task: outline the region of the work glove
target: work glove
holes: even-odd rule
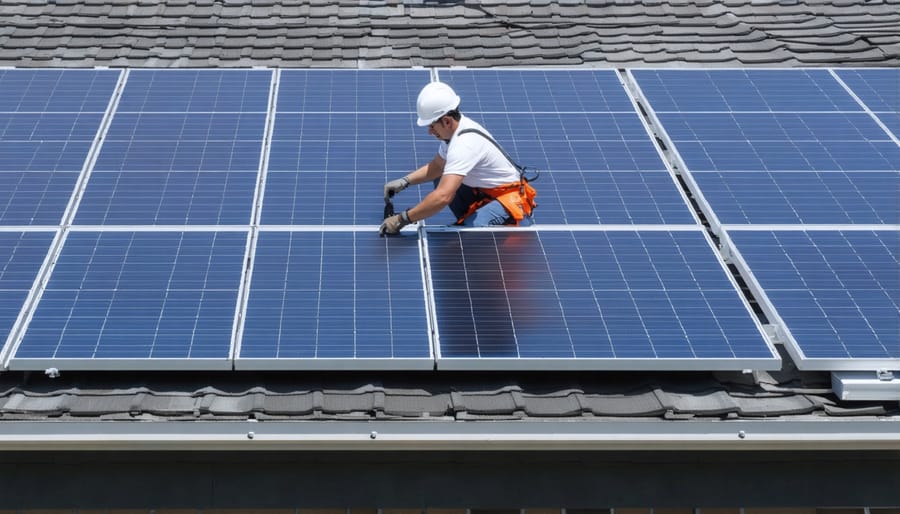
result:
[[[409,225],[411,221],[408,215],[408,210],[389,217],[385,219],[379,229],[379,232],[382,237],[385,235],[395,235],[399,233],[402,227]]]
[[[384,186],[384,199],[386,203],[397,193],[407,188],[410,184],[409,180],[405,175],[404,177],[387,182]]]

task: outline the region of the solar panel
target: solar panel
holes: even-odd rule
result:
[[[462,99],[460,108],[465,112],[633,112],[633,106],[614,70],[451,70],[439,70],[440,79],[449,84]]]
[[[193,224],[216,225],[249,223],[261,157],[267,117],[271,72],[260,70],[182,70],[165,73],[158,70],[135,70],[131,71],[76,214],[75,223],[81,225],[130,225]]]
[[[733,369],[778,367],[778,358],[761,333],[757,323],[700,230],[596,231],[486,231],[429,233],[427,244],[439,343],[438,368],[637,369]]]
[[[0,350],[10,336],[10,332],[23,306],[52,241],[55,232],[0,232]]]
[[[900,69],[894,68],[873,68],[871,69],[839,69],[833,70],[864,103],[868,108],[875,112],[892,112],[897,113],[900,109]]]
[[[77,113],[82,112],[102,112],[106,110],[120,74],[118,70],[35,69],[6,69],[0,71],[0,91],[4,91],[0,98],[0,112],[27,112],[36,113],[59,112]]]
[[[691,180],[687,183],[696,186],[714,224],[764,223],[778,224],[896,223],[899,208],[895,199],[897,172],[900,168],[900,148],[826,70],[709,70],[632,71]],[[704,87],[711,100],[706,104],[700,103]],[[774,91],[779,85],[788,92]]]
[[[118,107],[118,112],[266,112],[268,108],[268,96],[272,72],[268,70],[130,70],[126,87],[123,91]]]
[[[743,223],[760,225],[784,223],[791,221],[806,224],[892,224],[900,221],[900,205],[898,201],[898,178],[896,174],[872,172],[833,173],[789,172],[724,173],[711,172],[694,174],[694,179],[708,199],[714,198],[716,217],[728,223],[739,224]]]
[[[417,96],[421,88],[430,81],[428,70],[282,70],[280,76],[278,106],[279,112],[380,113],[407,113],[414,110]]]
[[[703,111],[755,111],[776,112],[859,111],[860,107],[833,78],[827,69],[771,69],[661,70],[637,69],[629,71],[638,82],[643,93],[657,112],[674,111],[678,112]]]
[[[427,70],[283,70],[280,75],[276,112],[260,221],[265,225],[377,225],[381,223],[383,210],[382,187],[387,180],[411,171],[431,160],[437,152],[437,143],[424,131],[415,125],[415,101],[418,91],[431,80]],[[403,196],[410,201],[418,201],[426,192],[414,191]]]
[[[538,192],[538,206],[533,219],[539,224],[693,224],[695,219],[614,71],[609,70],[441,70],[438,77],[452,86],[462,98],[461,110],[483,124],[500,144],[521,164],[541,171],[541,178],[534,184]]]
[[[195,172],[189,171],[155,172],[127,171],[94,174],[75,218],[76,223],[92,225],[212,225],[247,224],[250,219],[251,204],[257,178],[256,172]]]
[[[461,95],[463,112],[484,124],[519,162],[541,169],[536,225],[530,229],[461,231],[438,227],[453,221],[446,212],[398,238],[378,238],[384,182],[423,165],[436,154],[438,142],[415,124],[415,96],[432,77],[427,70],[129,70],[123,88],[53,272],[23,329],[10,365],[17,370],[59,366],[94,369],[408,369],[468,369],[775,369],[780,360],[707,236],[614,70],[450,70],[438,72]],[[736,224],[891,224],[899,220],[896,199],[900,146],[844,88],[829,70],[692,70],[670,70],[633,72],[687,182],[722,225],[726,242]],[[0,184],[16,190],[25,207],[6,206],[5,224],[59,223],[40,209],[58,190],[67,203],[79,172],[108,104],[98,111],[41,109],[0,111],[0,144],[13,140],[0,164]],[[873,340],[884,342],[893,318],[866,293],[846,293],[861,306],[874,305],[872,337],[845,331],[836,337],[856,355],[812,357],[848,369],[885,360],[862,347]],[[888,261],[863,240],[854,246],[880,274]],[[395,198],[398,209],[414,204],[432,189],[424,184]],[[859,75],[872,92],[885,88],[881,76]],[[891,107],[866,105],[889,127]],[[896,249],[896,234],[886,229],[876,233]],[[97,104],[92,92],[66,103]],[[816,302],[837,297],[814,289]],[[763,234],[776,228],[765,226],[741,234]],[[64,105],[56,92],[44,104]],[[881,280],[893,305],[890,279]],[[38,181],[24,170],[43,172]]]
[[[0,70],[0,225],[58,225],[68,204],[108,106],[119,75],[118,71],[72,70]]]
[[[801,369],[852,370],[895,369],[900,362],[900,255],[900,232],[893,230],[865,231],[815,230],[782,231],[774,230],[732,231],[729,235],[743,261],[782,320],[796,353],[796,362]]]
[[[348,368],[429,369],[433,368],[418,240],[414,235],[383,239],[373,230],[362,231],[335,231],[261,232],[258,239],[240,352],[235,362],[237,368]]]
[[[891,132],[895,140],[900,137],[900,70],[893,68],[885,68],[883,69],[846,69],[834,70],[834,72],[853,92],[881,121]]]
[[[60,255],[10,365],[11,369],[28,369],[63,366],[69,369],[231,369],[230,347],[247,240],[247,232],[155,232],[121,231],[88,232],[74,231],[68,234]]]
[[[799,366],[804,369],[865,370],[896,366],[900,347],[898,335],[897,223],[900,219],[897,197],[900,174],[900,145],[882,125],[892,114],[888,90],[897,73],[874,69],[872,74],[850,70],[831,73],[827,70],[705,71],[693,70],[631,71],[684,168],[685,178],[716,227],[770,321]],[[712,98],[706,106],[701,102],[704,93]],[[868,226],[883,226],[885,230],[871,231]],[[768,89],[759,87],[764,76]]]

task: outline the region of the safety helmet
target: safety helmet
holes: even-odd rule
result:
[[[417,99],[417,111],[418,117],[417,124],[420,126],[427,126],[452,110],[457,109],[460,103],[460,98],[449,85],[439,82],[431,82],[424,87],[420,92]]]

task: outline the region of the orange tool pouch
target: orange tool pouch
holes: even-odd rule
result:
[[[475,129],[465,129],[456,134],[475,133],[485,138],[497,148],[519,173],[520,180],[492,188],[471,188],[475,198],[463,215],[458,218],[456,225],[462,225],[464,220],[480,208],[494,200],[498,200],[504,207],[510,216],[511,220],[508,224],[517,225],[527,216],[531,216],[534,208],[538,205],[535,200],[537,192],[529,183],[525,176],[525,168],[516,163],[499,144],[485,133]],[[532,179],[538,178],[536,174]]]
[[[472,188],[475,199],[469,206],[466,212],[457,220],[456,224],[460,225],[471,215],[480,208],[494,200],[499,201],[510,216],[512,225],[516,225],[527,216],[531,216],[533,210],[536,206],[536,191],[523,177],[520,182],[514,182],[491,188]]]

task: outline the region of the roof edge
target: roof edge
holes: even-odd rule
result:
[[[0,451],[143,451],[247,451],[414,451],[465,450],[486,451],[713,450],[900,450],[900,418],[892,417],[879,420],[800,420],[679,421],[498,421],[471,423],[451,421],[415,422],[297,421],[169,421],[165,422],[77,421],[13,421],[0,424]]]

